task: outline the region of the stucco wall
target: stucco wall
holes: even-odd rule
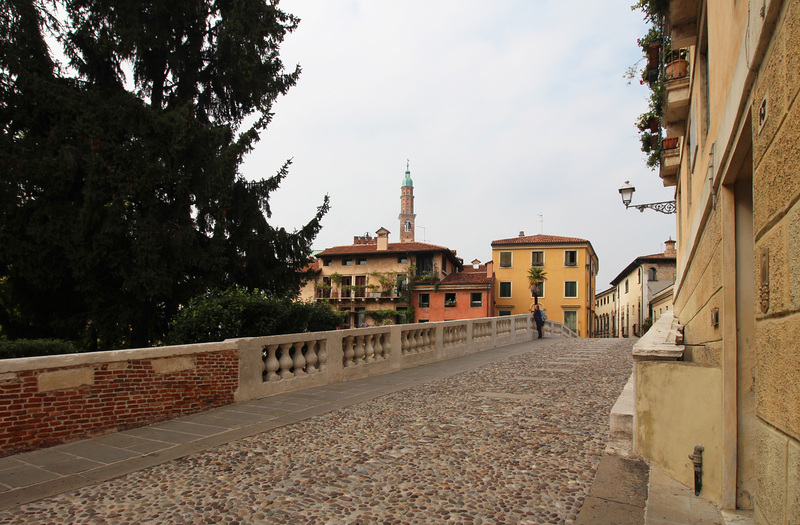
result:
[[[635,440],[637,453],[651,463],[656,465],[677,480],[690,487],[694,486],[693,467],[688,457],[697,445],[703,445],[703,484],[702,497],[719,502],[721,496],[722,438],[721,370],[683,362],[645,361],[636,363]]]

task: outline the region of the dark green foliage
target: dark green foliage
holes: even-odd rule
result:
[[[251,150],[270,119],[273,101],[296,83],[300,69],[285,73],[277,51],[285,35],[296,27],[297,19],[280,11],[275,2],[259,0],[185,0],[130,2],[123,0],[0,0],[0,156],[3,172],[0,191],[0,335],[7,337],[54,337],[82,342],[88,349],[147,346],[162,341],[171,317],[191,298],[212,289],[239,286],[281,296],[294,296],[306,276],[300,270],[310,262],[310,247],[329,205],[326,196],[312,219],[295,233],[269,225],[269,196],[287,174],[288,162],[273,176],[256,182],[245,181],[238,171],[244,155]],[[48,52],[47,33],[63,44],[68,63],[55,63]],[[123,64],[132,64],[133,78],[125,77]],[[52,17],[59,7],[67,20]]]
[[[343,313],[335,311],[326,301],[312,302],[299,302],[288,299],[269,296],[257,290],[252,292],[241,289],[232,289],[222,292],[216,292],[192,299],[187,307],[179,312],[171,325],[167,340],[168,344],[183,344],[218,341],[228,338],[249,337],[332,330],[342,323],[344,318]]]
[[[0,340],[0,359],[20,358],[25,357],[68,354],[80,352],[70,343],[65,341],[49,339],[38,339],[34,340],[26,339],[19,339],[17,340]]]

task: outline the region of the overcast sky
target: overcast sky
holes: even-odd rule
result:
[[[674,188],[665,188],[657,173],[646,168],[634,122],[647,106],[647,90],[636,81],[628,85],[624,71],[642,57],[635,41],[646,32],[640,12],[631,11],[632,0],[322,0],[282,0],[280,8],[301,18],[299,28],[287,37],[280,53],[288,69],[299,63],[303,70],[297,85],[275,105],[275,117],[241,170],[248,180],[272,176],[286,159],[294,159],[287,178],[272,196],[273,223],[294,230],[309,220],[327,193],[332,205],[313,248],[319,249],[352,243],[353,236],[388,228],[391,242],[399,242],[400,187],[408,159],[414,186],[417,240],[447,246],[467,262],[490,260],[492,240],[541,233],[589,239],[599,258],[598,292],[637,256],[663,252],[665,239],[675,238],[675,216],[624,209],[617,189],[628,179],[636,188],[634,204],[674,199]]]

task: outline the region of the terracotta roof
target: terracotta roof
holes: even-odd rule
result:
[[[640,256],[635,259],[612,280],[610,284],[613,286],[617,285],[638,266],[646,262],[669,261],[675,262],[677,257],[673,254],[659,253],[661,254],[656,254]]]
[[[588,240],[579,238],[539,234],[537,235],[517,237],[506,239],[492,241],[492,246],[498,245],[515,244],[558,244],[581,243],[585,243],[589,242]]]
[[[487,276],[485,270],[481,272],[474,271],[470,272],[465,271],[450,274],[444,278],[441,282],[442,285],[458,284],[488,284],[492,282],[492,278]]]
[[[442,246],[416,242],[409,242],[405,243],[388,243],[387,250],[378,252],[377,244],[366,244],[339,246],[328,248],[319,253],[316,257],[322,257],[338,255],[356,255],[365,254],[388,253],[422,252],[441,251],[450,252],[452,253],[450,249]]]

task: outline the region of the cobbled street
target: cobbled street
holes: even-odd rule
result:
[[[589,491],[608,436],[609,413],[632,371],[631,339],[547,339],[529,343],[532,350],[473,370],[354,405],[93,486],[1,511],[0,524],[107,524],[288,523],[397,524],[448,523],[479,524],[572,523]]]

